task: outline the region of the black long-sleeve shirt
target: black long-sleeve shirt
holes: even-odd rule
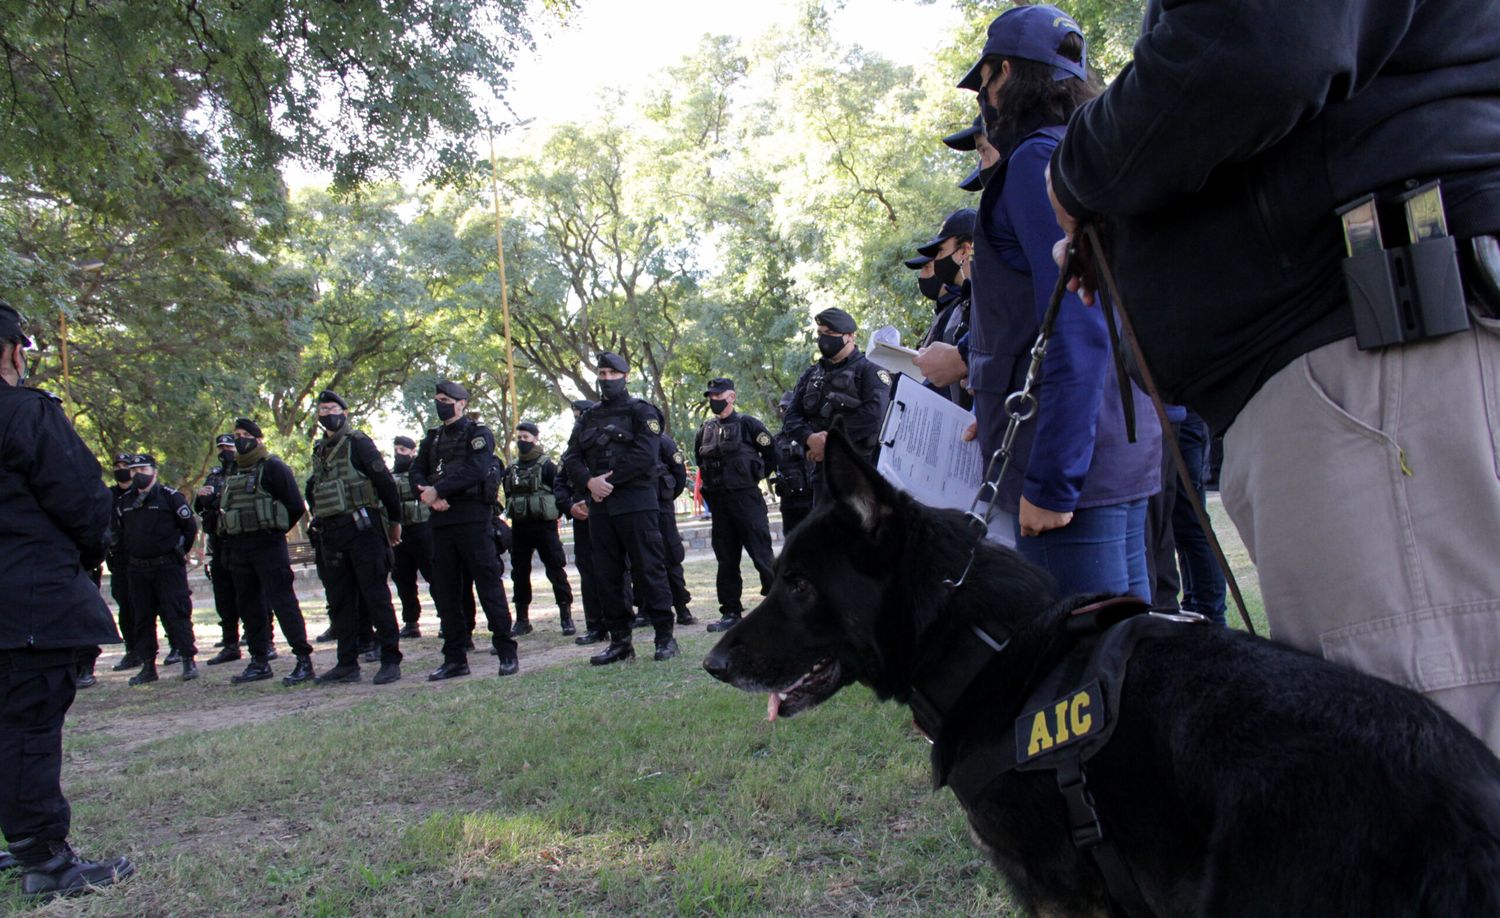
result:
[[[197,535],[198,525],[186,498],[182,493],[157,483],[144,493],[133,489],[120,503],[120,530],[123,549],[129,558],[147,560],[174,554],[181,556],[191,547]]]

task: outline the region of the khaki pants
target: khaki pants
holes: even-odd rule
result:
[[[1223,501],[1256,564],[1273,638],[1420,692],[1435,701],[1500,753],[1500,322],[1475,318],[1472,330],[1407,347],[1361,353],[1350,338],[1312,351],[1273,375],[1227,431],[1221,481]]]

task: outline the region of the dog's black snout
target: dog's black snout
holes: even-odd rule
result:
[[[728,681],[730,667],[729,662],[729,654],[722,649],[717,647],[704,658],[703,665],[706,671],[715,678],[721,681]]]

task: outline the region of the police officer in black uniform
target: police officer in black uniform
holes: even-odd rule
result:
[[[584,412],[570,437],[567,473],[576,489],[587,491],[590,532],[603,616],[611,641],[607,649],[589,659],[592,665],[605,665],[633,658],[630,607],[624,595],[625,557],[641,573],[644,595],[638,598],[652,620],[655,633],[655,660],[669,659],[679,652],[673,633],[672,598],[667,580],[658,509],[661,414],[655,406],[627,394],[628,363],[617,354],[601,351],[596,360],[601,404]]]
[[[321,685],[358,682],[362,677],[359,662],[362,610],[373,627],[381,665],[373,681],[377,686],[401,679],[398,627],[388,582],[393,546],[402,539],[400,494],[380,452],[368,436],[351,425],[345,400],[334,391],[324,390],[317,396],[317,417],[324,434],[313,450],[309,508],[321,530],[324,583],[337,640],[337,663],[314,680]]]
[[[810,512],[813,506],[812,485],[813,464],[807,457],[805,447],[788,434],[785,428],[785,417],[793,398],[793,392],[784,393],[778,404],[778,414],[783,426],[772,440],[776,452],[775,473],[772,479],[773,490],[778,496],[782,522],[783,542]]]
[[[0,619],[0,828],[9,846],[9,854],[0,854],[0,869],[21,870],[20,891],[30,897],[82,893],[132,875],[134,867],[123,858],[97,863],[82,860],[67,844],[71,813],[60,786],[63,720],[75,697],[76,662],[81,649],[121,642],[104,600],[86,572],[102,560],[111,525],[112,499],[100,479],[102,469],[68,422],[59,404],[44,392],[22,386],[26,371],[25,348],[31,346],[15,310],[0,300],[0,596],[5,597]]]
[[[889,400],[891,381],[890,374],[870,361],[855,345],[856,322],[842,309],[830,308],[817,314],[818,347],[821,358],[802,375],[793,391],[793,399],[784,420],[784,430],[793,440],[806,448],[808,457],[814,462],[814,503],[822,499],[821,464],[828,431],[836,420],[842,420],[845,432],[858,450],[873,462],[878,446],[879,433]]]
[[[530,634],[529,608],[532,598],[530,575],[533,552],[540,557],[558,605],[562,635],[570,636],[576,634],[571,612],[573,596],[566,569],[566,558],[558,532],[559,509],[554,491],[558,468],[539,443],[539,430],[533,422],[524,421],[515,428],[518,459],[505,470],[503,485],[506,497],[506,511],[512,526],[511,565],[515,619],[512,636]]]
[[[962,208],[948,215],[935,238],[918,247],[918,252],[931,260],[921,273],[940,285],[940,295],[936,298],[934,318],[919,344],[919,366],[927,356],[925,350],[941,344],[956,356],[958,343],[967,336],[970,324],[971,296],[970,272],[972,265],[974,227],[978,217],[974,208]],[[924,386],[967,409],[972,406],[972,397],[962,384],[963,375],[949,382],[945,379],[924,381]]]
[[[488,622],[501,676],[515,674],[519,669],[516,643],[510,634],[512,623],[496,546],[493,520],[500,482],[500,467],[491,430],[464,415],[470,393],[457,382],[443,381],[436,385],[436,410],[442,426],[428,430],[420,446],[409,476],[421,502],[432,510],[434,594],[443,634],[443,664],[427,678],[434,681],[468,675],[467,651],[474,629],[464,609],[463,598],[470,577]]]
[[[128,681],[131,686],[157,682],[157,617],[161,620],[181,659],[183,682],[199,677],[195,662],[196,648],[191,621],[192,603],[187,581],[186,558],[198,534],[198,526],[185,495],[159,482],[155,457],[143,453],[132,461],[132,491],[119,504],[121,538],[128,561],[130,593],[136,632],[133,644],[143,663],[139,672]]]
[[[199,516],[202,530],[205,534],[209,559],[206,565],[206,573],[212,587],[215,606],[220,622],[222,638],[219,652],[206,661],[206,665],[216,665],[241,659],[240,643],[240,621],[232,577],[223,564],[219,531],[220,505],[226,477],[236,455],[233,434],[220,434],[214,442],[219,464],[210,470],[194,497],[194,508]]]
[[[129,453],[121,453],[114,456],[113,476],[116,483],[108,489],[113,501],[110,526],[111,535],[105,561],[111,576],[110,593],[115,603],[119,630],[124,642],[124,655],[111,669],[116,672],[139,668],[143,661],[134,651],[134,621],[129,592],[128,563],[118,529],[120,502],[132,492],[130,466],[136,455]]]
[[[704,394],[708,400],[710,417],[700,428],[695,439],[695,458],[702,476],[702,488],[707,502],[714,508],[711,518],[711,542],[717,562],[716,588],[722,618],[706,629],[715,632],[728,630],[738,623],[743,613],[741,568],[741,550],[748,554],[761,580],[763,594],[769,592],[773,579],[773,556],[766,505],[758,484],[775,467],[776,455],[771,434],[760,419],[735,411],[737,396],[733,381],[728,378],[711,379]]]
[[[665,555],[667,576],[677,625],[694,625],[697,621],[689,609],[692,597],[687,587],[683,565],[685,558],[685,548],[677,526],[675,501],[687,487],[687,475],[684,456],[675,440],[664,432],[660,437],[661,487],[659,495],[658,517]],[[645,590],[637,589],[637,593],[645,594]]]
[[[420,638],[421,608],[417,579],[419,573],[431,592],[433,543],[430,522],[432,510],[419,500],[417,491],[410,481],[410,471],[416,455],[416,442],[409,437],[397,436],[394,440],[393,476],[401,501],[402,537],[393,549],[394,561],[391,580],[395,583],[400,601],[403,626],[398,636],[402,638]]]
[[[272,647],[271,614],[275,616],[297,659],[294,671],[282,680],[287,687],[312,680],[316,675],[311,659],[313,649],[307,638],[305,622],[295,593],[286,537],[307,510],[292,470],[265,448],[261,428],[250,418],[236,419],[234,432],[236,452],[234,464],[227,474],[220,507],[220,549],[235,586],[237,608],[241,616],[252,661],[232,682],[243,683],[272,678],[269,657]]]
[[[567,516],[573,532],[574,561],[579,577],[579,591],[585,626],[584,633],[575,639],[575,644],[586,645],[608,640],[608,633],[603,623],[598,596],[599,588],[592,552],[587,493],[585,489],[574,487],[566,470],[574,454],[571,445],[560,456],[559,463],[565,471],[555,478],[554,493],[561,514]],[[582,413],[598,404],[590,400],[575,400],[570,404],[576,424]]]

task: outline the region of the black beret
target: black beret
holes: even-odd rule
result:
[[[528,421],[523,421],[517,425],[516,430],[528,432],[535,436],[539,436],[539,429],[535,423]]]
[[[726,391],[734,390],[735,386],[733,380],[729,378],[714,378],[709,381],[704,395],[720,394]]]
[[[347,411],[348,406],[344,399],[334,392],[330,390],[325,389],[318,394],[317,399],[318,404],[330,403],[339,405],[343,409]]]
[[[235,428],[244,430],[252,436],[256,438],[261,438],[264,436],[262,430],[253,420],[246,418],[238,418],[234,423]]]
[[[32,347],[32,342],[23,332],[23,320],[19,313],[4,300],[0,300],[0,340],[18,342],[24,347]]]
[[[449,380],[444,380],[437,383],[436,388],[436,394],[443,394],[448,396],[456,401],[467,401],[470,397],[466,388],[459,383]]]
[[[856,332],[857,325],[854,319],[846,312],[837,308],[830,308],[822,311],[815,316],[816,323],[827,327],[837,334],[851,334]]]
[[[215,447],[232,446],[234,445],[235,438],[232,433],[219,434],[215,439]]]
[[[598,406],[598,402],[586,399],[581,399],[570,402],[572,409],[581,413]]]
[[[396,446],[412,449],[416,449],[416,444],[413,439],[405,436],[398,436],[393,440]]]
[[[793,391],[789,390],[782,394],[782,396],[779,402],[779,407],[784,408],[789,408],[793,400]]]
[[[623,373],[628,373],[630,368],[628,363],[619,355],[612,352],[601,352],[597,355],[596,364],[596,369],[611,369]]]

